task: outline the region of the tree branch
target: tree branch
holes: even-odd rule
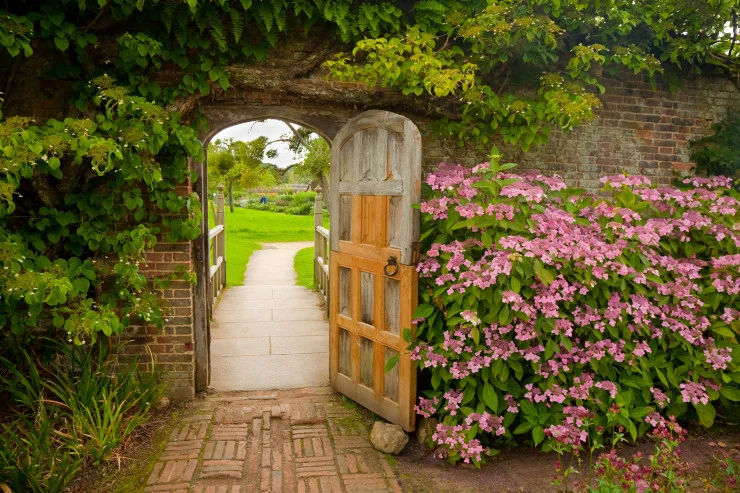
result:
[[[737,38],[738,32],[738,14],[736,10],[732,10],[732,15],[733,37],[728,53],[728,58],[731,59]]]
[[[284,121],[284,122],[290,129],[302,144],[303,146],[307,148],[308,144],[304,138],[290,122]]]

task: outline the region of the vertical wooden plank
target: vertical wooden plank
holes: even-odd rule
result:
[[[397,362],[390,371],[385,372],[384,377],[384,389],[383,396],[395,402],[398,402],[399,374],[399,365]],[[399,352],[391,348],[385,347],[385,364],[391,359],[398,356]]]
[[[352,291],[357,294],[351,298],[351,311],[353,323],[352,327],[351,353],[351,363],[352,381],[356,383],[360,383],[360,337],[355,331],[356,321],[360,320],[361,306],[361,298],[358,293],[361,293],[361,277],[359,267],[359,263],[357,258],[352,258],[352,273],[351,277],[352,281]]]
[[[351,230],[351,241],[356,244],[361,244],[363,237],[363,197],[360,195],[353,195],[352,198],[351,221],[352,225]]]
[[[419,239],[419,210],[413,206],[420,202],[421,178],[421,139],[418,129],[411,121],[407,120],[404,123],[404,135],[405,133],[403,152],[404,191],[401,208],[402,214],[401,224],[402,224],[400,240],[401,252],[400,263],[410,265],[414,262],[413,253],[414,246]]]
[[[338,341],[339,348],[338,367],[338,371],[346,376],[351,378],[351,335],[348,330],[340,327],[338,330],[339,332],[339,343]]]
[[[376,240],[374,244],[380,249],[387,247],[388,243],[387,239],[388,237],[388,225],[387,227],[389,213],[388,206],[388,196],[374,196],[375,223],[374,232]]]
[[[351,166],[352,168],[352,172],[347,179],[343,179],[341,180],[349,182],[362,180],[364,167],[365,167],[364,144],[364,136],[362,131],[354,133],[353,142],[353,153],[351,158],[352,162]]]
[[[360,377],[360,382],[367,387],[372,389],[374,386],[375,366],[374,361],[374,345],[373,341],[364,337],[359,337],[360,345],[359,343],[360,351],[360,364],[361,368]]]
[[[336,378],[338,370],[339,361],[338,312],[336,309],[331,309],[329,315],[330,320],[329,351],[330,383],[336,388]],[[330,280],[329,285],[330,292],[329,297],[331,307],[338,307],[339,293],[339,261],[340,255],[338,252],[334,252],[329,259],[330,268],[329,273]]]
[[[368,272],[361,271],[361,315],[360,320],[364,323],[370,325],[374,325],[376,320],[375,307],[375,299],[377,298],[375,295],[375,275]]]
[[[387,230],[387,243],[389,247],[400,248],[401,244],[401,231],[402,225],[401,221],[403,215],[401,210],[402,204],[402,198],[399,196],[395,196],[391,197],[388,197]]]
[[[403,170],[404,166],[402,157],[403,155],[403,139],[396,133],[389,132],[388,137],[388,175],[387,179],[402,180],[403,178]]]
[[[210,380],[210,319],[212,311],[213,298],[211,294],[213,289],[210,285],[209,250],[208,200],[206,164],[198,163],[191,160],[189,164],[191,169],[195,169],[199,176],[200,189],[198,190],[201,200],[203,218],[201,222],[201,236],[192,242],[192,251],[194,267],[198,280],[193,290],[193,327],[195,364],[194,387],[195,392],[200,392],[206,390]]]
[[[399,280],[391,278],[385,278],[384,295],[384,304],[385,320],[384,329],[395,335],[400,335],[400,327],[401,319],[400,315],[401,297],[401,289]]]
[[[353,197],[350,195],[343,195],[340,197],[338,229],[339,227],[339,239],[343,241],[350,241],[352,237]]]
[[[339,314],[346,316],[351,318],[351,296],[352,292],[351,287],[351,270],[347,267],[339,266],[339,291],[338,310]]]
[[[341,143],[340,154],[341,158],[339,164],[339,175],[341,181],[357,181],[357,173],[355,163],[355,138],[352,137],[343,143]]]
[[[361,133],[362,137],[362,161],[359,166],[360,170],[360,176],[358,181],[383,181],[387,178],[388,146],[388,133],[384,128],[372,127],[363,130]]]

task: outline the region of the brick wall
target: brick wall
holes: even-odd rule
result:
[[[184,400],[192,398],[194,394],[194,374],[195,370],[193,321],[194,311],[194,286],[187,280],[173,280],[163,289],[157,290],[160,299],[166,302],[168,312],[164,327],[158,328],[153,325],[131,325],[119,338],[114,338],[114,342],[126,342],[119,355],[120,364],[130,364],[137,361],[142,370],[150,370],[153,363],[167,387],[167,395],[178,400]],[[143,275],[150,279],[157,278],[166,278],[172,275],[179,277],[178,270],[192,271],[193,258],[193,242],[169,243],[162,237],[151,251],[146,252],[144,261],[140,268]],[[177,192],[181,195],[188,195],[193,187],[189,184],[177,187]]]
[[[689,158],[689,141],[711,133],[712,124],[725,118],[730,111],[740,111],[740,91],[726,78],[701,78],[685,81],[674,94],[660,87],[654,89],[647,81],[628,76],[606,80],[606,93],[602,98],[603,106],[598,112],[595,120],[567,134],[555,131],[547,144],[528,153],[510,150],[512,159],[527,168],[560,174],[569,184],[592,190],[600,189],[599,177],[608,174],[619,174],[623,172],[646,175],[658,184],[669,184],[675,175],[688,172],[692,165]]]

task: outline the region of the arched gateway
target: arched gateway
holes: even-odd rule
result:
[[[328,199],[334,212],[331,218],[331,276],[330,317],[331,328],[329,365],[332,387],[380,415],[410,430],[414,428],[415,373],[402,335],[403,329],[410,329],[417,298],[417,277],[413,263],[416,259],[419,232],[418,213],[412,206],[419,201],[421,174],[421,136],[416,126],[406,117],[386,111],[370,110],[344,123],[346,114],[284,107],[252,107],[240,105],[236,107],[203,108],[211,123],[211,130],[203,137],[206,142],[224,128],[243,121],[278,118],[311,128],[333,144],[331,186]],[[210,379],[210,316],[213,302],[208,270],[208,224],[204,221],[204,233],[194,247],[194,260],[201,282],[195,287],[194,322],[195,390],[205,390]],[[205,198],[208,186],[205,166],[200,166],[199,192]]]

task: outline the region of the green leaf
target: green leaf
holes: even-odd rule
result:
[[[521,409],[524,413],[526,415],[531,415],[535,416],[538,414],[535,406],[531,401],[524,399],[519,402]]]
[[[495,413],[497,413],[498,405],[498,398],[494,388],[490,384],[486,383],[483,389],[483,399],[487,406]]]
[[[542,442],[545,438],[545,434],[543,428],[539,425],[532,428],[532,435],[534,442],[535,446]]]
[[[418,305],[412,317],[413,319],[422,318],[426,318],[430,316],[434,311],[434,307],[429,304],[425,303]]]
[[[431,383],[434,390],[438,389],[441,382],[441,376],[440,372],[436,371],[438,372],[434,372],[431,379]]]
[[[512,276],[510,279],[511,285],[512,290],[516,293],[519,293],[521,288],[521,281],[516,276]]]
[[[399,359],[399,355],[397,354],[387,360],[385,364],[385,371],[386,373],[390,371],[398,364]]]
[[[65,38],[55,37],[54,41],[57,48],[61,51],[65,51],[68,49],[69,45],[69,40]]]
[[[525,422],[520,422],[518,426],[514,429],[513,434],[522,434],[527,432],[533,428],[536,424],[535,423]]]
[[[554,280],[554,275],[546,268],[541,260],[536,259],[533,265],[535,273],[542,283],[546,285],[550,285]]]
[[[732,386],[726,385],[721,387],[720,392],[721,395],[729,400],[736,402],[740,402],[740,390]]]
[[[695,408],[700,421],[702,425],[708,428],[712,426],[716,415],[716,411],[714,407],[711,403],[706,404],[702,404],[694,405]]]

